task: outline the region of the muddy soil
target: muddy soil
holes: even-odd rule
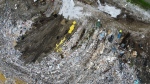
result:
[[[56,43],[58,43],[65,35],[66,37],[66,34],[68,39],[70,37],[67,35],[69,29],[70,24],[71,25],[68,21],[65,21],[69,23],[67,23],[64,25],[61,24],[61,22],[64,18],[61,16],[60,15],[56,16],[57,15],[53,16],[52,14],[52,16],[48,18],[46,17],[39,18],[38,21],[33,24],[34,28],[30,31],[25,33],[27,34],[21,37],[20,38],[20,39],[17,44],[16,49],[20,50],[23,54],[21,57],[25,62],[25,63],[34,62],[40,57],[40,58],[44,56],[48,53],[55,49]]]

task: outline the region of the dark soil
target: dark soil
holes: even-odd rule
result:
[[[34,62],[41,56],[42,56],[50,52],[55,48],[56,44],[57,43],[66,35],[66,31],[68,31],[71,24],[67,24],[63,26],[64,25],[60,24],[61,22],[64,18],[62,16],[58,15],[56,16],[58,17],[54,17],[57,15],[54,16],[52,16],[48,18],[46,17],[40,17],[39,20],[34,23],[33,26],[37,27],[33,29],[32,30],[27,32],[26,35],[25,34],[22,40],[21,38],[20,42],[19,40],[16,46],[16,49],[19,49],[22,53],[21,59],[22,59],[26,62],[24,63]]]

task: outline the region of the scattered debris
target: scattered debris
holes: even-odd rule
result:
[[[110,6],[107,4],[104,5],[106,6],[101,5],[100,0],[97,0],[99,5],[98,8],[99,10],[107,13],[111,15],[111,17],[116,18],[121,12],[121,10],[116,8],[112,6]]]
[[[0,84],[2,80],[3,82],[10,84],[15,82],[21,84],[25,82],[32,84],[52,84],[59,83],[57,84],[66,83],[74,84],[81,83],[89,84],[98,83],[102,83],[113,84],[120,83],[124,84],[142,82],[141,80],[148,82],[149,74],[149,55],[146,53],[149,53],[149,44],[147,39],[146,31],[150,25],[143,23],[139,28],[138,25],[142,22],[137,22],[133,19],[132,25],[131,25],[123,20],[117,21],[119,20],[113,19],[119,14],[121,10],[111,6],[106,3],[102,0],[100,0],[104,2],[103,6],[98,0],[98,3],[92,4],[89,2],[97,2],[97,0],[89,1],[91,0],[82,0],[91,5],[86,5],[78,1],[72,0],[35,0],[31,1],[29,0],[25,1],[14,3],[11,7],[11,3],[14,1],[9,1],[10,8],[4,7],[5,13],[0,19],[1,23],[0,38],[0,70],[4,70],[0,78]],[[26,5],[29,5],[27,10],[22,11],[19,9],[26,9]],[[110,17],[102,12],[106,12],[112,16]],[[8,9],[14,7],[15,3],[16,10]],[[130,30],[129,27],[133,29],[136,28],[136,31]],[[99,5],[99,10],[97,10],[97,5]],[[20,20],[20,18],[25,18],[25,20]],[[121,29],[118,34],[117,29]],[[142,38],[143,42],[138,41]],[[97,17],[101,19],[96,21]],[[137,28],[144,29],[141,31]],[[46,9],[48,12],[44,13]],[[17,75],[19,78],[15,79]],[[139,76],[140,80],[137,80]],[[51,17],[46,17],[47,15]],[[123,18],[126,19],[127,17]]]
[[[132,54],[133,57],[136,57],[137,56],[137,52],[135,51],[133,51]]]
[[[91,14],[90,13],[86,13],[82,12],[83,8],[84,7],[76,6],[75,5],[74,0],[68,0],[70,1],[62,0],[63,4],[62,3],[62,7],[59,13],[60,14],[61,14],[65,17],[63,18],[68,18],[69,16],[69,19],[81,18],[87,16],[91,16]]]

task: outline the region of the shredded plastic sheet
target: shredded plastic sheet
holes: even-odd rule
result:
[[[119,15],[121,12],[121,10],[116,8],[117,7],[110,6],[106,4],[104,5],[106,6],[102,6],[100,2],[100,0],[98,0],[99,7],[98,8],[98,9],[111,15],[111,17],[112,17],[116,18],[118,14]]]

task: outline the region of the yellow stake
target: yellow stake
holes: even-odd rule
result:
[[[68,33],[71,34],[75,27],[76,21],[73,21],[73,24],[71,25],[69,30]]]
[[[58,52],[62,51],[62,49],[58,47],[61,47],[59,46],[63,44],[66,39],[66,37],[64,37],[59,43],[58,45],[57,43],[55,48],[56,52]],[[71,34],[75,27],[76,21],[73,21],[73,24],[71,25],[69,30],[68,33]]]

